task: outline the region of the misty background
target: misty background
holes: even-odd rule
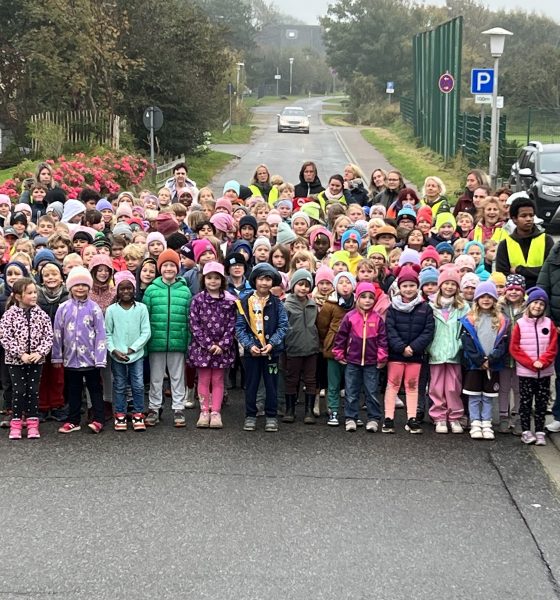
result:
[[[303,21],[308,24],[318,24],[318,17],[326,13],[329,4],[329,0],[308,0],[304,3],[299,0],[275,0],[274,4],[283,12],[291,15]],[[541,13],[560,22],[560,2],[557,0],[540,0],[538,13]],[[491,10],[497,10],[501,9],[512,10],[522,10],[526,11],[526,7],[522,3],[508,0],[493,0],[487,4]],[[445,3],[434,0],[431,4],[442,5]]]

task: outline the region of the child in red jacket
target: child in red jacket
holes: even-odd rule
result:
[[[516,362],[516,371],[519,378],[521,435],[521,441],[526,444],[546,445],[544,424],[547,405],[550,399],[550,388],[551,376],[554,372],[554,364],[557,351],[557,330],[550,318],[543,316],[549,301],[546,293],[542,288],[535,287],[527,291],[527,302],[524,314],[514,326],[510,343],[510,352]],[[535,434],[530,430],[531,414],[534,398],[534,408]]]
[[[388,355],[388,347],[385,323],[379,314],[373,310],[376,299],[376,291],[373,283],[363,282],[356,287],[356,307],[344,316],[335,339],[333,355],[336,360],[346,365],[345,374],[345,431],[356,431],[359,412],[360,393],[363,386],[366,399],[367,415],[366,432],[377,432],[381,415],[380,406],[376,396],[379,377],[379,370],[385,367]]]

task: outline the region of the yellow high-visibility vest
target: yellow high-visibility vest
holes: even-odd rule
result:
[[[503,240],[510,236],[508,234],[503,227],[496,228],[493,233],[490,239],[495,241],[498,243]],[[483,242],[483,231],[481,225],[476,225],[474,229],[473,238],[474,241]]]
[[[542,267],[545,258],[546,238],[545,232],[540,235],[532,239],[527,259],[525,258],[520,244],[509,236],[505,238],[510,265],[512,267],[524,266],[525,267]]]

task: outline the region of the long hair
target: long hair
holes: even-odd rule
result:
[[[258,183],[257,178],[257,174],[258,170],[262,168],[266,169],[268,175],[266,183],[270,184],[270,176],[271,178],[270,172],[268,168],[265,164],[259,164],[255,169],[250,183],[251,185],[255,185]]]
[[[451,306],[456,309],[461,309],[465,306],[465,302],[460,292],[460,287],[458,284],[456,290],[453,301]],[[440,309],[442,308],[441,300],[442,296],[441,288],[439,288],[434,299],[434,306]]]
[[[32,278],[28,277],[22,277],[14,282],[12,288],[12,292],[6,304],[6,309],[7,309],[14,305],[17,305],[16,295],[22,295],[26,288],[30,285],[36,286],[35,282]]]
[[[495,301],[493,306],[490,310],[491,318],[492,328],[497,331],[499,330],[501,319],[501,310],[497,300]],[[473,303],[472,308],[470,312],[474,319],[475,327],[478,326],[481,316],[483,312],[480,308],[476,299]]]

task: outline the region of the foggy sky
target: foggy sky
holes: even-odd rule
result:
[[[330,0],[307,0],[303,2],[300,0],[275,0],[274,3],[281,11],[295,16],[309,24],[317,24],[317,17],[325,14]],[[538,5],[538,12],[542,13],[554,19],[560,23],[560,2],[557,0],[539,0]],[[491,9],[515,9],[520,8],[525,11],[527,7],[517,0],[489,0],[488,4]],[[433,4],[439,4],[438,0],[433,0]]]

